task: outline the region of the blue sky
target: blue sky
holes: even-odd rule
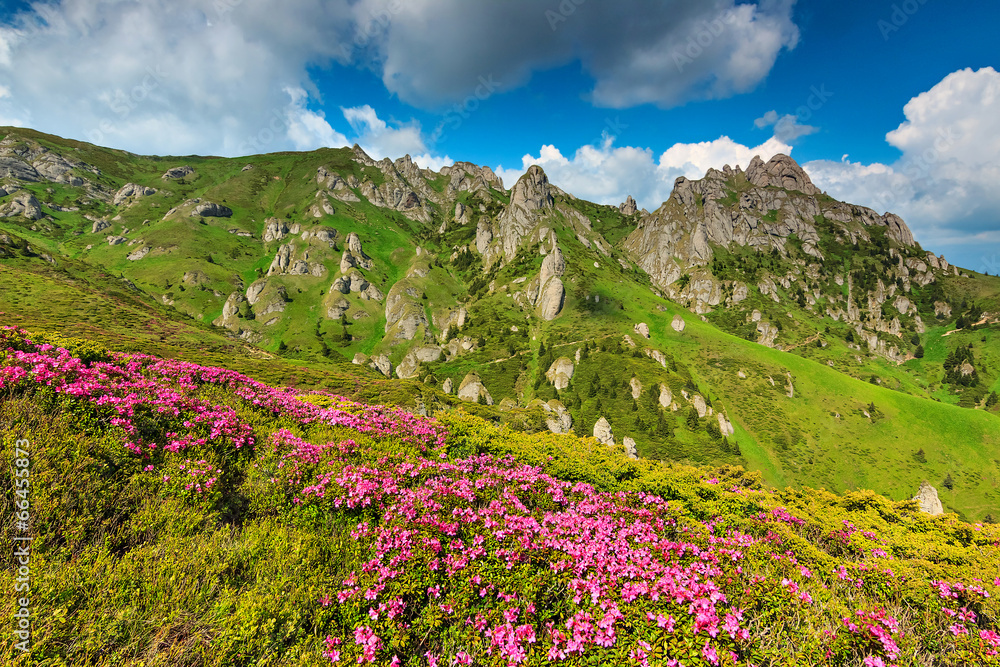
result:
[[[378,0],[273,2],[265,0],[56,0],[44,3],[0,2],[0,121],[142,153],[237,155],[359,142],[374,157],[409,155],[432,169],[459,159],[492,166],[510,185],[531,163],[540,163],[555,183],[581,197],[614,204],[631,194],[650,211],[667,198],[676,176],[700,177],[708,167],[747,163],[753,154],[791,153],[819,186],[840,199],[902,214],[923,245],[970,269],[1000,272],[1000,76],[1000,6],[997,2],[772,0],[736,3],[732,0]]]

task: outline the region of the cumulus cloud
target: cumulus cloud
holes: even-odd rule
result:
[[[951,73],[929,90],[910,100],[903,109],[906,120],[886,135],[887,142],[901,151],[900,159],[890,164],[865,164],[850,162],[846,157],[840,162],[819,160],[803,165],[815,183],[837,198],[869,206],[880,211],[891,210],[905,219],[921,243],[929,247],[949,246],[967,257],[975,257],[981,243],[1000,245],[1000,190],[995,186],[1000,180],[1000,74],[990,66],[979,70],[965,69]]]
[[[745,167],[756,154],[766,161],[778,153],[790,153],[793,147],[773,138],[756,147],[748,147],[723,136],[713,141],[675,144],[656,157],[650,148],[614,147],[612,137],[606,136],[600,146],[588,145],[578,148],[571,157],[566,157],[556,146],[544,145],[537,156],[525,155],[520,168],[505,168],[501,165],[495,170],[508,185],[513,184],[533,163],[541,166],[554,184],[576,196],[603,204],[618,205],[630,193],[640,206],[649,210],[657,209],[669,197],[678,176],[694,179],[702,178],[709,168],[720,168],[726,164]]]
[[[537,71],[578,60],[594,80],[592,99],[596,104],[619,107],[647,103],[670,107],[691,100],[723,97],[753,88],[766,76],[780,51],[795,46],[799,34],[791,18],[792,0],[762,0],[756,4],[736,4],[736,0],[669,0],[659,3],[638,0],[604,3],[569,0],[546,7],[535,0],[298,0],[279,9],[267,0],[54,0],[0,18],[0,75],[8,94],[0,98],[0,119],[138,152],[231,154],[304,147],[339,140],[342,132],[313,108],[320,95],[309,76],[309,68],[337,63],[373,70],[405,102],[433,109],[521,86]],[[290,99],[289,90],[305,90],[308,96]],[[407,140],[399,130],[390,138]]]
[[[624,107],[647,103],[668,107],[699,99],[716,99],[751,90],[768,74],[781,50],[795,48],[799,34],[791,16],[794,0],[763,0],[756,4],[736,4],[735,0],[667,0],[653,4],[643,0],[623,0],[613,3],[570,1],[541,5],[535,0],[387,0],[362,0],[355,6],[359,17],[367,16],[382,29],[366,31],[362,47],[352,50],[352,57],[376,61],[387,88],[412,104],[431,106],[467,99],[483,79],[496,80],[501,91],[523,85],[535,71],[579,60],[595,81],[591,99],[600,106]]]
[[[798,123],[798,117],[792,114],[781,116],[774,110],[767,112],[761,117],[754,121],[755,127],[762,129],[774,126],[774,137],[786,143],[791,143],[800,137],[818,132],[819,128],[812,126]]]

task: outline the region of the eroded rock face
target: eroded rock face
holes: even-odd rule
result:
[[[464,401],[471,402],[477,402],[481,399],[487,405],[493,405],[493,399],[489,392],[476,373],[469,373],[463,380],[460,385],[457,394],[458,398]]]
[[[752,159],[745,172],[749,182],[760,187],[773,186],[802,192],[809,195],[815,195],[820,194],[820,190],[814,186],[805,171],[789,156],[782,154],[777,154],[765,164],[758,155]]]
[[[630,436],[625,436],[623,439],[623,445],[628,458],[633,459],[638,459],[636,446],[636,442]]]
[[[565,298],[565,288],[560,278],[553,277],[546,282],[541,291],[538,301],[537,312],[538,316],[547,321],[550,321],[556,318],[562,310]]]
[[[665,384],[661,384],[660,387],[659,399],[659,403],[661,407],[666,408],[670,406],[672,402],[672,394],[670,389]]]
[[[636,377],[632,377],[630,381],[630,389],[632,398],[637,400],[641,395],[643,387],[641,382]]]
[[[619,211],[624,215],[634,215],[638,210],[637,204],[630,194],[628,195],[626,201],[619,205]]]
[[[195,171],[191,166],[185,165],[183,166],[175,167],[168,170],[160,177],[163,179],[179,179],[191,174]]]
[[[493,225],[484,225],[484,219],[480,218],[480,224],[477,234],[476,244],[488,266],[501,259],[508,261],[514,258],[523,240],[535,228],[541,217],[554,209],[553,189],[541,167],[533,164],[511,189],[510,204],[503,210]]]
[[[395,284],[390,290],[386,300],[386,306],[385,310],[386,320],[385,329],[387,336],[391,336],[390,342],[397,342],[401,340],[412,340],[417,334],[421,326],[426,327],[428,323],[423,305],[416,297],[410,294],[406,285],[401,282]]]
[[[289,226],[283,221],[272,217],[265,220],[265,227],[262,238],[263,242],[270,242],[282,240],[289,232]]]
[[[602,416],[595,424],[593,431],[593,436],[600,442],[605,445],[614,446],[614,436],[610,424],[605,417]]]
[[[41,205],[34,195],[29,192],[23,192],[14,196],[10,202],[0,207],[0,217],[24,217],[33,220],[40,220],[44,215],[41,209]]]
[[[191,213],[191,217],[223,217],[227,218],[233,216],[233,211],[228,207],[212,202],[202,202],[195,207]]]
[[[943,506],[939,498],[937,490],[925,480],[921,484],[919,490],[913,499],[917,501],[919,509],[924,512],[934,515],[939,515],[944,513]]]
[[[562,391],[568,388],[570,380],[573,376],[575,368],[573,363],[568,357],[560,357],[554,361],[545,374],[549,382],[553,384],[558,391]]]
[[[830,201],[813,185],[804,171],[789,156],[777,155],[766,163],[756,156],[744,174],[751,187],[734,194],[731,184],[744,178],[743,172],[709,170],[699,182],[678,177],[669,200],[652,213],[641,217],[635,230],[625,239],[624,248],[650,276],[654,284],[665,290],[685,274],[694,275],[691,269],[709,264],[713,258],[712,244],[728,247],[738,245],[764,252],[777,251],[784,255],[786,242],[793,234],[801,241],[803,250],[814,257],[821,258],[816,218],[821,215],[836,226],[845,243],[870,240],[866,227],[885,227],[888,237],[903,245],[914,246],[912,234],[903,221],[891,213],[880,215],[868,208]]]
[[[156,193],[156,189],[150,187],[142,186],[132,183],[128,183],[117,191],[112,199],[115,206],[132,203],[134,200],[144,196],[150,196]]]

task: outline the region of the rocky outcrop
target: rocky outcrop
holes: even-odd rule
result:
[[[264,242],[280,241],[290,232],[290,228],[284,221],[271,217],[266,220],[262,238]]]
[[[493,399],[489,392],[476,373],[473,372],[466,375],[459,387],[457,395],[459,399],[468,402],[482,402],[488,405],[493,405]]]
[[[134,202],[138,198],[155,194],[158,191],[154,188],[138,185],[134,183],[128,183],[117,191],[114,196],[112,201],[115,206],[129,205]]]
[[[747,180],[754,185],[761,187],[770,186],[802,192],[808,195],[816,195],[822,192],[814,186],[806,173],[791,157],[783,154],[777,154],[765,164],[758,155],[752,159],[745,172]]]
[[[453,381],[450,377],[445,379],[444,383],[442,385],[442,391],[446,394],[450,395],[453,390]]]
[[[672,402],[672,393],[669,387],[662,383],[659,388],[659,397],[658,401],[660,406],[663,408],[669,408]]]
[[[628,216],[633,215],[638,212],[637,204],[630,194],[628,195],[626,201],[619,205],[619,211],[624,215]]]
[[[421,327],[426,327],[428,323],[423,305],[411,291],[415,292],[401,281],[395,284],[390,290],[386,300],[385,314],[386,318],[385,330],[387,337],[391,343],[414,339]]]
[[[360,267],[369,270],[373,268],[374,264],[373,260],[364,253],[361,241],[357,233],[351,232],[346,239],[346,247],[343,254],[340,265],[341,271],[346,273],[353,267]]]
[[[562,310],[565,298],[565,288],[561,278],[567,266],[560,250],[557,246],[545,256],[539,275],[531,284],[528,289],[528,301],[536,307],[536,314],[541,318],[547,321],[555,319]]]
[[[672,329],[678,333],[682,333],[685,328],[685,322],[683,318],[679,315],[675,315],[671,321],[671,325]]]
[[[365,365],[387,378],[392,378],[393,366],[388,356],[383,354],[377,355],[370,357],[362,353],[357,353],[353,359],[353,363],[357,365]]]
[[[593,431],[593,437],[603,444],[611,446],[615,445],[614,436],[610,424],[606,418],[602,416],[595,424]]]
[[[411,349],[399,364],[396,370],[397,376],[402,379],[412,378],[418,376],[419,368],[421,363],[432,363],[440,360],[442,353],[442,349],[437,346],[422,346]]]
[[[39,220],[45,216],[41,209],[41,205],[34,195],[29,192],[23,192],[16,195],[7,203],[0,207],[0,217],[23,217],[32,220]]]
[[[439,173],[449,177],[449,181],[446,187],[446,192],[449,198],[461,192],[469,192],[475,194],[488,195],[491,188],[501,192],[505,191],[502,181],[489,167],[481,167],[468,162],[457,162],[449,166],[443,167]],[[456,219],[460,216],[456,210]]]
[[[720,431],[723,437],[730,437],[734,434],[735,430],[733,426],[726,416],[720,412],[717,416]]]
[[[628,436],[623,437],[623,444],[627,457],[631,459],[638,459],[636,444],[635,440]]]
[[[147,255],[148,255],[152,248],[148,246],[144,246],[127,255],[126,259],[130,261],[137,261],[143,259]]]
[[[192,217],[223,217],[227,218],[233,216],[233,211],[229,208],[220,204],[211,202],[201,202],[193,209],[190,215]]]
[[[937,490],[925,480],[921,484],[918,491],[913,500],[917,501],[920,510],[932,515],[939,515],[944,513],[943,506],[939,498]]]
[[[649,339],[650,337],[650,332],[649,327],[645,322],[639,323],[634,326],[634,332],[639,335],[643,336],[644,338]]]
[[[625,239],[624,248],[650,276],[654,284],[665,289],[686,274],[693,276],[691,269],[709,264],[713,257],[712,244],[727,247],[744,246],[763,252],[777,251],[786,255],[785,245],[793,235],[801,242],[803,251],[817,258],[822,257],[817,221],[822,218],[833,224],[846,244],[869,239],[867,227],[884,227],[889,238],[904,246],[915,246],[912,234],[903,221],[891,213],[880,215],[868,208],[830,201],[811,182],[803,170],[789,156],[779,155],[765,163],[757,156],[745,172],[710,169],[699,182],[679,177],[669,199],[654,212],[641,217],[635,230]]]
[[[534,164],[517,182],[511,190],[510,204],[504,208],[491,229],[484,229],[482,218],[477,233],[477,247],[483,255],[487,266],[501,260],[508,261],[514,258],[523,240],[535,227],[543,216],[553,210],[554,206],[553,188],[543,170]]]
[[[641,395],[643,387],[642,383],[636,377],[632,377],[630,381],[630,387],[631,395],[633,399],[639,399]]]
[[[165,180],[170,179],[177,180],[194,173],[195,170],[190,166],[186,165],[183,166],[175,167],[168,170],[160,177]]]
[[[568,357],[560,357],[554,361],[545,374],[549,382],[552,383],[557,391],[562,391],[569,387],[569,383],[573,376],[575,368],[573,363]]]

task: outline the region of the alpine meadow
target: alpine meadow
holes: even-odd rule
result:
[[[252,667],[307,666],[961,667],[1000,664],[1000,274],[1000,76],[994,68],[997,7],[847,2],[835,9],[811,0],[605,2],[333,0],[329,2],[16,0],[0,16],[0,613],[0,664],[54,667]]]

